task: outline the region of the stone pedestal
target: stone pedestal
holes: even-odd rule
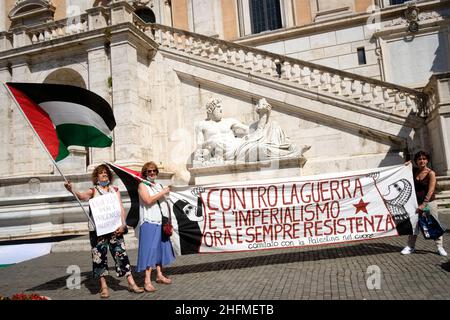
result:
[[[300,176],[302,173],[302,169],[306,162],[306,158],[301,157],[276,160],[242,163],[235,162],[233,163],[215,166],[201,167],[192,168],[188,169],[191,175],[191,178],[189,184],[201,185],[242,181],[251,180],[258,180],[276,178],[282,178]]]

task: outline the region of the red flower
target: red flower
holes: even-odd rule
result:
[[[18,293],[20,294],[16,294],[12,295],[10,299],[13,300],[49,300],[47,297],[39,295],[35,293],[30,294]]]

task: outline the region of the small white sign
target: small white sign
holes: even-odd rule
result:
[[[94,221],[95,223],[97,236],[99,236],[110,233],[114,231],[122,225],[121,218],[121,207],[117,195],[114,193],[109,193],[104,195],[96,197],[89,200],[89,203]]]

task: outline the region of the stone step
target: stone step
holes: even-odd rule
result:
[[[440,210],[444,210],[446,209],[450,210],[450,190],[449,190],[438,193],[436,193],[436,201]]]
[[[438,214],[446,214],[450,215],[450,208],[439,208],[438,212],[440,213]]]
[[[438,176],[437,179],[437,190],[439,190],[443,192],[448,191],[450,192],[450,176]]]

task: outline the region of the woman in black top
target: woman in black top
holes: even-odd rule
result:
[[[424,151],[418,151],[414,157],[414,161],[417,167],[413,170],[415,188],[417,200],[419,206],[417,210],[421,211],[428,205],[430,209],[430,214],[438,221],[438,213],[435,197],[436,175],[434,171],[427,167],[430,160],[430,155]],[[418,225],[415,229],[413,235],[408,236],[408,245],[400,252],[405,255],[415,251],[415,247],[418,231]],[[442,256],[448,256],[443,246],[443,238],[442,236],[435,240],[438,254]]]

